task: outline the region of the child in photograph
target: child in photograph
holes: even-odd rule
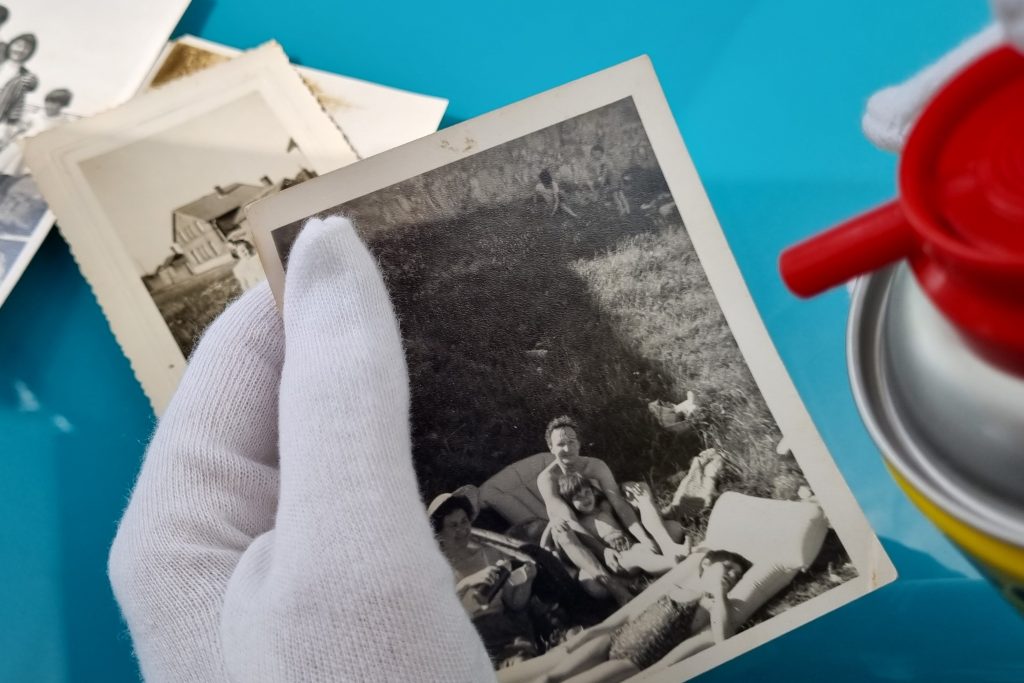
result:
[[[45,96],[43,114],[35,117],[28,124],[23,133],[27,137],[33,136],[50,129],[70,118],[65,112],[73,98],[71,91],[65,88],[60,88],[49,91]]]
[[[550,216],[555,216],[560,210],[573,218],[579,217],[568,204],[566,195],[548,169],[543,169],[539,175],[539,181],[535,188],[534,202],[538,197],[544,201],[546,206],[550,207]]]
[[[655,576],[660,576],[671,569],[690,553],[689,542],[669,549],[677,553],[670,555],[656,552],[648,546],[633,543],[615,516],[611,506],[594,485],[578,472],[570,472],[561,476],[558,483],[560,496],[576,511],[576,521],[564,520],[560,523],[566,530],[575,532],[583,543],[614,572],[631,574],[642,572]]]
[[[609,197],[620,215],[624,216],[630,213],[630,205],[623,190],[622,182],[619,175],[614,172],[607,160],[603,146],[596,143],[590,150],[592,171],[592,187],[597,193],[600,198]]]
[[[23,162],[20,147],[13,142],[20,137],[31,137],[39,134],[69,119],[63,110],[71,103],[72,95],[69,90],[62,88],[50,91],[45,97],[43,111],[30,119],[22,118],[19,122],[8,127],[0,149],[0,173],[13,176],[24,175],[27,171]]]

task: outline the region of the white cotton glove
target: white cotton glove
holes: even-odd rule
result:
[[[870,140],[883,149],[896,152],[901,149],[912,126],[923,109],[941,87],[970,62],[999,45],[1008,42],[1024,50],[1024,0],[992,0],[993,9],[998,21],[967,40],[903,83],[878,91],[868,101],[862,124],[865,133]]]
[[[479,638],[455,596],[453,574],[432,537],[412,466],[408,417],[408,382],[396,319],[375,262],[345,219],[311,220],[294,246],[287,278],[283,321],[265,284],[243,296],[213,324],[203,338],[153,438],[111,552],[109,569],[114,591],[130,629],[144,677],[153,682],[425,681],[470,682],[493,680],[492,668]]]

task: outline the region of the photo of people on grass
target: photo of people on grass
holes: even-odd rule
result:
[[[632,99],[625,99],[456,161],[322,212],[350,216],[380,263],[400,321],[412,390],[413,457],[424,500],[440,549],[451,565],[457,596],[473,621],[503,681],[616,682],[675,665],[858,575],[776,424],[740,352],[685,227]],[[271,233],[283,261],[302,223],[294,223]]]

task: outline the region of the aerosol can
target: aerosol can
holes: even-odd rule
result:
[[[848,359],[852,387],[861,414],[896,480],[912,499],[1024,612],[1024,57],[1010,48],[999,48],[969,65],[930,102],[910,133],[899,164],[899,198],[784,251],[779,265],[784,280],[792,291],[806,297],[863,274],[854,291],[848,329]]]

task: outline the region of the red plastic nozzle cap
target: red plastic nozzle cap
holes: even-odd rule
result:
[[[969,246],[994,255],[1024,255],[1024,79],[1018,78],[1006,82],[950,126],[945,146],[938,155],[933,178],[927,182],[933,194],[932,201],[950,232]]]

